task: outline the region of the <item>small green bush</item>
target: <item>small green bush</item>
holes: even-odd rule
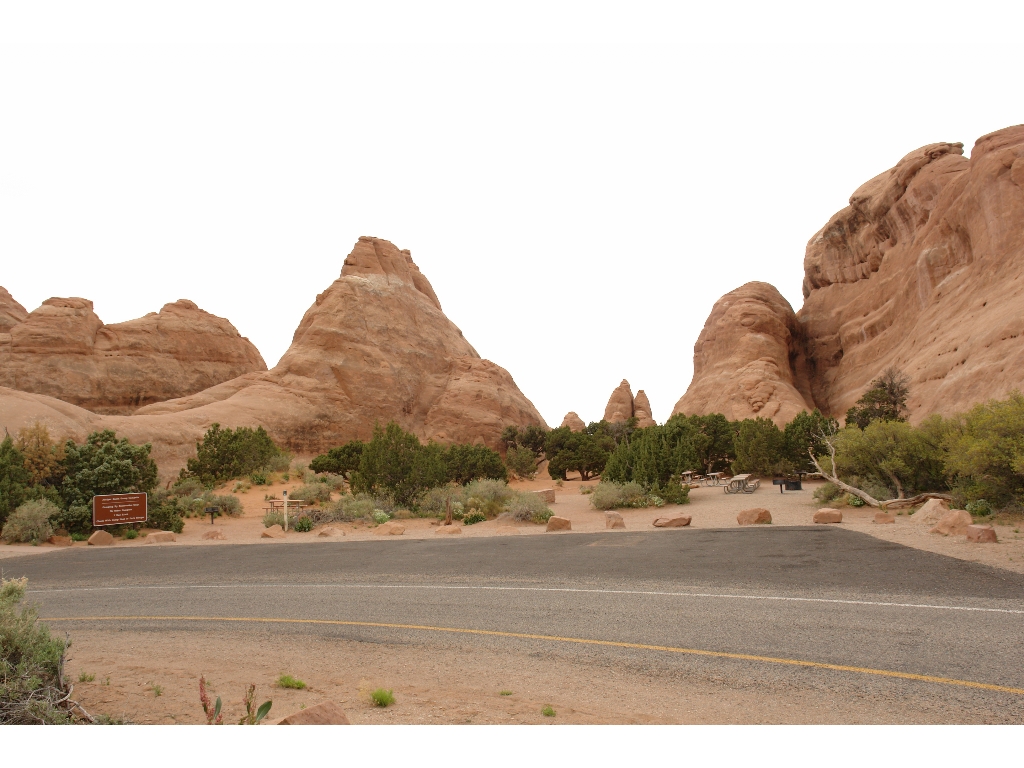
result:
[[[373,705],[377,707],[386,707],[394,704],[395,700],[392,690],[380,688],[373,691],[370,695]]]
[[[973,516],[979,517],[988,516],[994,513],[990,504],[985,499],[977,499],[979,500],[969,502],[965,505],[966,510]]]
[[[274,472],[287,472],[291,464],[292,458],[292,454],[283,451],[268,459],[264,467],[267,471]]]
[[[594,491],[594,486],[590,486],[582,485],[580,488],[580,493],[584,495],[592,494]]]
[[[313,522],[309,516],[303,515],[296,520],[294,524],[293,529],[298,532],[310,532],[313,528]]]
[[[377,509],[372,512],[372,518],[377,525],[383,524],[387,522],[391,519],[389,515],[385,512],[381,510]]]
[[[479,512],[474,512],[462,518],[464,525],[472,525],[477,523],[486,521],[486,516]]]
[[[506,503],[501,517],[518,522],[525,522],[541,518],[546,512],[550,518],[550,511],[541,497],[536,494],[528,493],[518,493]]]
[[[553,513],[550,509],[546,508],[544,510],[534,513],[530,520],[537,524],[546,524],[553,515]]]
[[[843,492],[838,486],[831,482],[827,482],[814,491],[813,498],[820,503],[826,504],[835,500],[841,496]]]
[[[251,484],[247,481],[239,481],[235,483],[232,489],[232,493],[245,492],[251,489]]]
[[[51,523],[55,529],[61,529],[67,531],[73,536],[77,534],[83,536],[83,541],[92,529],[92,508],[84,505],[75,505],[65,510],[60,510],[55,514],[51,514],[50,519]]]
[[[259,470],[250,474],[249,479],[252,485],[263,486],[268,484],[267,474],[265,470]]]
[[[323,482],[318,482],[314,481],[303,485],[299,487],[289,495],[297,499],[302,500],[309,504],[324,502],[329,502],[331,499],[331,490],[330,486]]]
[[[123,533],[123,538],[130,540],[136,539],[139,535],[139,531],[133,528],[127,528]]]
[[[78,681],[82,683],[93,682],[95,679],[95,675],[86,673],[87,672],[82,671],[78,677]]]
[[[642,485],[634,481],[619,483],[608,481],[602,481],[595,489],[590,498],[591,503],[594,508],[600,510],[610,510],[618,508],[643,508],[653,506],[659,507],[665,505],[665,498],[656,494],[646,492]],[[677,491],[671,491],[678,500],[674,503],[689,503],[688,488],[684,493],[681,488]]]
[[[264,515],[263,520],[264,527],[268,528],[275,525],[279,525],[283,527],[284,523],[284,515],[280,512],[269,512]]]
[[[510,690],[503,690],[499,691],[499,696],[510,696],[514,693]]]
[[[308,686],[305,682],[290,675],[282,674],[277,681],[277,686],[281,688],[302,690]]]
[[[86,534],[75,532],[71,532],[70,536],[72,540],[78,542],[85,541],[89,538]]]
[[[556,713],[554,709],[550,706],[545,706],[541,711],[542,715],[546,717],[555,717]]]
[[[861,507],[865,506],[866,502],[864,500],[857,496],[850,494],[847,498],[847,502],[850,506],[855,507]]]
[[[59,515],[60,509],[49,500],[28,501],[20,506],[9,516],[0,533],[0,537],[9,543],[16,542],[31,542],[38,543],[46,540],[53,535],[53,530],[50,520],[51,515]]]

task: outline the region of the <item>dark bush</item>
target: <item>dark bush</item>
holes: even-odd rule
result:
[[[9,514],[26,500],[27,489],[31,481],[31,477],[24,464],[24,456],[16,447],[11,437],[8,434],[0,444],[0,527],[5,522]]]
[[[196,444],[197,456],[187,460],[187,469],[182,470],[180,477],[196,477],[206,486],[211,486],[220,481],[247,476],[266,467],[272,459],[284,454],[271,439],[262,426],[255,429],[240,427],[236,429],[222,429],[218,423],[214,423],[201,440]]]
[[[350,480],[352,473],[358,471],[364,446],[364,442],[353,440],[343,445],[330,449],[327,453],[315,457],[310,463],[309,468],[316,473],[330,473],[343,476],[346,480]]]
[[[91,433],[83,445],[77,445],[69,439],[65,444],[63,464],[64,476],[59,490],[65,506],[91,505],[93,495],[149,492],[156,485],[157,473],[156,463],[150,458],[151,444],[134,445],[124,438],[118,440],[113,430]]]

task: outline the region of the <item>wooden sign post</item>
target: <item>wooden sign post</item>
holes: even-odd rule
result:
[[[130,493],[124,494],[97,495],[93,497],[93,506],[92,523],[94,527],[119,525],[148,522],[148,498],[146,493]]]

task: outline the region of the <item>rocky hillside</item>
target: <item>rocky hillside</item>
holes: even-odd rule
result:
[[[133,416],[100,416],[54,399],[0,390],[0,422],[12,429],[42,418],[56,434],[82,435],[102,424],[137,441],[151,441],[163,476],[176,471],[194,451],[194,443],[214,421],[227,427],[263,425],[278,443],[303,454],[318,452],[351,439],[368,439],[375,424],[394,420],[423,439],[477,443],[497,447],[504,426],[544,425],[543,419],[504,369],[481,358],[443,311],[430,283],[413,262],[410,254],[381,239],[361,237],[346,259],[339,279],[317,296],[294,334],[292,345],[273,370],[246,374],[191,395],[142,407]]]
[[[989,398],[1004,397],[1024,381],[1024,126],[1015,126],[978,138],[968,161],[961,144],[941,143],[920,148],[855,191],[848,206],[838,213],[808,242],[804,262],[804,304],[796,315],[782,297],[766,284],[747,284],[718,301],[695,347],[694,379],[673,412],[768,415],[781,424],[805,404],[841,418],[880,372],[893,364],[911,376],[910,418],[916,422],[933,413],[950,414]]]
[[[257,349],[226,320],[206,312],[187,300],[180,300],[142,318],[106,326],[94,312],[92,301],[80,298],[50,298],[29,314],[0,288],[0,330],[0,365],[0,386],[53,397],[99,413],[133,413],[139,406],[189,395],[249,372],[266,371],[266,365]]]

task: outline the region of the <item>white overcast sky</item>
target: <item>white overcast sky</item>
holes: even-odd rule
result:
[[[924,143],[973,141],[987,132],[1024,122],[1021,4],[943,3],[507,3],[56,3],[0,2],[0,282],[30,311],[50,296],[86,296],[107,324],[135,318],[182,297],[230,320],[274,366],[314,297],[334,280],[358,235],[380,236],[410,250],[451,318],[482,355],[504,366],[553,427],[569,409],[595,421],[621,378],[646,391],[661,422],[691,381],[693,345],[715,300],[750,279],[772,282],[799,310],[804,245],[859,185]]]

